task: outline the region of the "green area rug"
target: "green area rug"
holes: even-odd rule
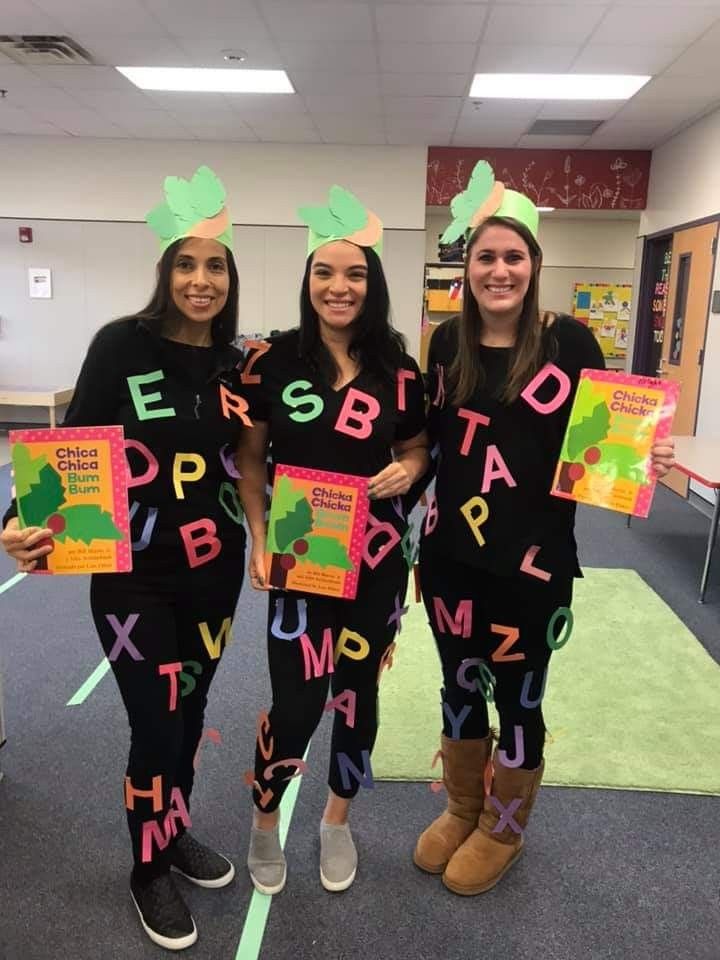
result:
[[[545,782],[549,784],[720,795],[720,668],[683,623],[635,571],[619,569],[586,569],[584,580],[577,581],[574,600],[575,628],[567,645],[552,654],[543,708],[548,733]],[[440,777],[440,766],[430,769],[439,741],[441,719],[439,662],[422,604],[408,600],[410,610],[403,619],[393,668],[384,672],[380,690],[381,727],[372,760],[374,778],[382,780],[431,780]]]

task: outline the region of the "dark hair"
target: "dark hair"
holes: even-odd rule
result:
[[[147,306],[136,314],[135,318],[142,321],[152,332],[159,336],[166,331],[168,323],[172,324],[178,318],[178,311],[171,297],[170,288],[171,276],[178,250],[187,238],[181,238],[170,245],[163,253],[157,265],[157,277],[155,289]],[[214,345],[227,345],[233,342],[237,332],[238,294],[239,286],[237,270],[231,250],[226,249],[229,278],[229,287],[227,300],[223,308],[212,320],[211,329],[212,341]]]
[[[542,264],[542,250],[527,226],[514,218],[494,216],[486,219],[473,231],[467,243],[465,257],[463,310],[459,319],[458,350],[449,370],[449,377],[452,384],[452,401],[456,406],[466,403],[472,395],[485,381],[485,374],[478,349],[483,321],[468,282],[468,268],[474,246],[489,226],[504,226],[516,232],[527,244],[532,262],[532,272],[519,319],[516,339],[512,348],[507,379],[500,394],[500,399],[506,403],[512,403],[534,375],[554,352],[554,339],[547,335],[555,315],[546,311],[540,318],[539,301],[539,276]]]
[[[349,356],[357,362],[362,370],[380,381],[393,381],[402,362],[402,356],[406,349],[405,340],[402,334],[393,328],[390,318],[390,303],[387,285],[381,261],[373,249],[369,247],[358,247],[363,251],[367,264],[367,292],[362,309],[352,326],[352,336],[348,349]],[[317,313],[312,305],[309,289],[314,252],[307,258],[300,296],[300,329],[299,346],[300,356],[314,368],[328,384],[333,385],[340,372],[332,355],[321,339]]]

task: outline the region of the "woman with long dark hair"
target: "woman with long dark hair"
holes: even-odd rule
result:
[[[320,826],[320,880],[327,891],[345,890],[355,880],[357,854],[347,821],[350,805],[360,783],[372,785],[370,756],[378,730],[377,699],[379,675],[391,652],[408,581],[408,559],[402,541],[407,527],[403,496],[427,469],[423,384],[418,367],[405,351],[403,339],[390,325],[388,291],[379,255],[382,224],[351,195],[334,186],[328,208],[304,208],[299,214],[310,227],[309,252],[300,296],[300,327],[260,344],[249,357],[244,376],[254,427],[242,437],[238,462],[240,491],[252,539],[249,573],[252,587],[267,590],[265,502],[267,446],[275,463],[369,477],[370,515],[356,597],[352,600],[281,590],[269,593],[267,641],[273,704],[259,722],[253,792],[255,807],[248,862],[252,882],[261,893],[279,893],[286,881],[286,863],[278,838],[279,804],[290,777],[304,767],[304,753],[325,709],[328,690],[331,685],[334,710],[328,797]]]
[[[537,294],[543,254],[537,241],[538,211],[530,199],[495,182],[488,163],[477,164],[467,190],[452,202],[456,219],[442,238],[448,243],[467,230],[463,314],[441,326],[434,334],[429,351],[429,434],[440,446],[435,496],[430,505],[420,555],[421,589],[443,669],[441,752],[449,807],[418,839],[413,859],[419,868],[442,877],[444,884],[455,893],[471,896],[491,889],[522,852],[523,834],[542,778],[545,729],[541,707],[550,652],[568,640],[574,577],[580,576],[574,532],[575,503],[549,494],[581,368],[604,368],[603,356],[591,331],[568,315],[541,313]],[[653,446],[651,469],[660,477],[672,466],[672,441]],[[500,718],[499,742],[494,754],[486,701],[494,700]]]
[[[154,294],[144,311],[107,324],[95,335],[83,364],[64,426],[124,425],[129,470],[133,563],[132,573],[93,575],[90,588],[93,618],[128,714],[132,741],[123,789],[134,862],[130,882],[131,894],[146,933],[156,943],[174,951],[191,945],[197,938],[195,923],[170,873],[173,868],[200,887],[222,887],[234,879],[233,865],[190,835],[189,804],[208,691],[230,632],[244,567],[245,533],[235,482],[234,454],[241,434],[251,425],[240,392],[238,365],[241,355],[232,346],[237,321],[238,277],[232,254],[232,232],[222,185],[209,168],[201,167],[189,182],[169,176],[164,183],[167,201],[148,214],[148,221],[161,238],[162,250]],[[32,571],[39,558],[51,550],[51,530],[20,529],[10,510],[1,541],[23,571]]]

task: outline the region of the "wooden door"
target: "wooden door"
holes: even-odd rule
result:
[[[658,375],[662,378],[679,382],[681,386],[679,401],[673,424],[673,433],[677,435],[694,435],[696,422],[707,321],[714,268],[718,222],[676,231],[673,236],[667,311],[662,354]],[[673,469],[664,482],[676,492],[685,497],[688,489],[688,478]]]

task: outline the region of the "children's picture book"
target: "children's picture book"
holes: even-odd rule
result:
[[[275,470],[267,538],[266,570],[270,586],[348,599],[355,598],[368,516],[367,478],[279,464]]]
[[[648,517],[656,482],[650,471],[650,449],[655,441],[669,437],[679,394],[679,383],[614,371],[584,369],[581,373],[551,491],[555,496],[640,517]]]
[[[11,430],[9,436],[20,527],[38,526],[52,529],[54,550],[39,561],[33,573],[56,574],[81,574],[131,571],[132,562],[127,489],[127,469],[124,448],[124,432],[122,426]]]

